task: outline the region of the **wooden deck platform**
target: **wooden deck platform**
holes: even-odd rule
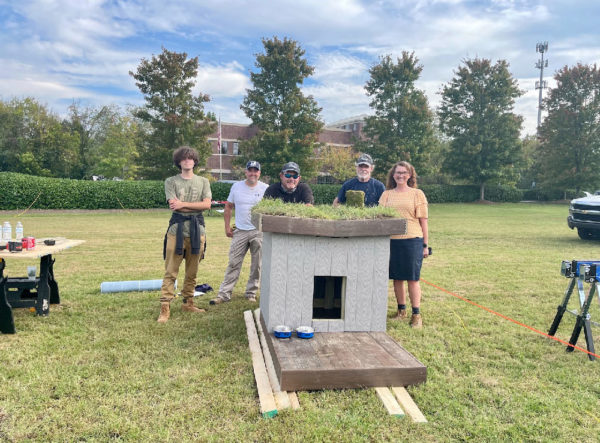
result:
[[[299,339],[295,335],[289,339],[276,339],[272,333],[266,334],[267,341],[281,388],[286,391],[332,389],[392,386],[406,386],[426,382],[426,367],[384,332],[348,332],[336,333],[327,333],[316,333],[312,339]]]

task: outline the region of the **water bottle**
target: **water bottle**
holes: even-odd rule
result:
[[[19,221],[18,221],[15,228],[15,235],[16,241],[22,241],[23,235],[23,226],[21,222]]]
[[[2,228],[2,241],[7,242],[11,241],[12,235],[12,227],[10,223],[11,222],[5,221]]]

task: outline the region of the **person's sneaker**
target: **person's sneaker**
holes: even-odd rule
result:
[[[400,309],[396,312],[398,313],[392,318],[399,320],[403,320],[407,318],[407,313],[406,309]]]
[[[410,327],[415,328],[422,328],[422,319],[421,314],[412,314],[410,322]]]
[[[217,298],[211,299],[209,302],[210,305],[215,305],[225,303],[227,300],[222,299],[218,297]]]
[[[247,296],[247,301],[254,303],[257,301],[256,297],[254,296],[249,296],[248,298]]]

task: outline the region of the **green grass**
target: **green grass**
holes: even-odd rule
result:
[[[263,199],[253,208],[253,212],[268,215],[277,215],[304,218],[334,220],[355,220],[389,218],[398,217],[398,213],[395,209],[387,207],[354,207],[346,205],[341,205],[337,207],[333,207],[330,205],[320,205],[310,206],[291,203],[285,203],[277,199]]]
[[[261,419],[242,311],[252,308],[243,298],[247,262],[231,303],[209,308],[207,295],[198,304],[211,309],[204,315],[181,313],[177,299],[169,323],[157,324],[158,292],[99,294],[101,281],[162,278],[162,239],[169,215],[166,211],[117,212],[28,213],[21,217],[27,234],[38,237],[63,236],[86,240],[85,244],[56,256],[55,273],[61,289],[62,305],[52,307],[49,317],[37,317],[25,309],[15,310],[16,335],[0,335],[0,441],[374,441],[597,441],[600,434],[600,362],[590,362],[584,352],[565,353],[563,346],[423,283],[423,330],[411,330],[407,324],[388,320],[388,333],[428,367],[427,383],[407,388],[430,423],[420,424],[388,416],[373,389],[299,392],[300,411],[283,411],[274,419]],[[562,259],[600,259],[600,242],[583,242],[566,225],[567,205],[509,204],[487,205],[447,204],[430,207],[430,241],[435,253],[424,263],[422,278],[544,332],[548,330],[568,282],[559,272]],[[225,238],[222,218],[207,218],[208,242],[207,259],[201,264],[198,281],[218,288],[225,268],[229,241]],[[8,259],[8,276],[24,276],[28,260]],[[556,335],[568,341],[575,319],[567,314]],[[600,309],[596,300],[591,309],[592,320],[600,320]],[[3,218],[16,223],[15,213],[2,212]],[[596,349],[600,348],[600,331],[594,327]],[[393,314],[395,305],[390,290],[389,315]]]

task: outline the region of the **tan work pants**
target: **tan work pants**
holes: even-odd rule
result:
[[[176,236],[168,234],[167,238],[165,264],[165,273],[162,285],[160,302],[170,302],[174,297],[174,285],[178,275],[181,262],[185,259],[185,277],[182,291],[183,298],[188,298],[193,297],[196,284],[196,279],[199,263],[203,257],[205,238],[204,234],[201,237],[200,254],[191,254],[191,244],[189,236],[184,238],[184,255],[179,255],[175,253],[176,241]]]
[[[231,299],[233,289],[238,280],[241,271],[243,260],[247,251],[250,250],[251,260],[250,273],[245,292],[246,297],[255,297],[259,286],[261,263],[262,241],[263,236],[261,231],[257,230],[238,230],[234,230],[229,252],[229,261],[223,281],[219,288],[218,297],[226,301]]]

